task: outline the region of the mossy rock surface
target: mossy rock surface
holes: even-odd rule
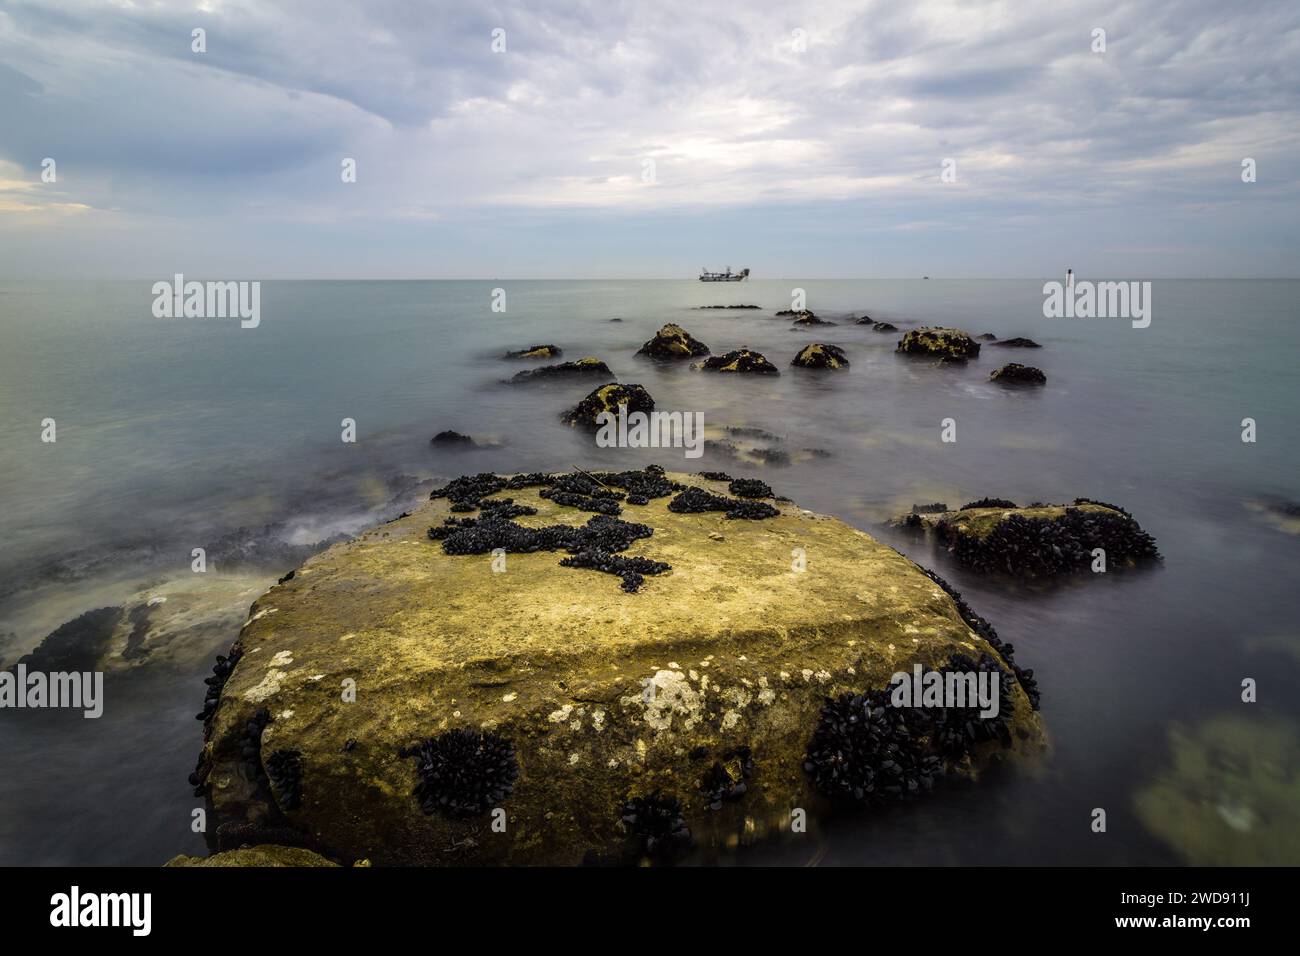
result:
[[[512,360],[523,359],[538,359],[559,358],[564,353],[562,349],[552,344],[537,344],[522,349],[507,352],[501,357]]]
[[[168,867],[336,867],[339,865],[308,849],[267,844],[230,850],[205,857],[178,855],[164,865]]]
[[[541,381],[587,377],[610,378],[613,374],[605,362],[594,356],[586,356],[576,360],[520,371],[509,380],[513,384],[520,384]]]
[[[991,373],[990,380],[1008,385],[1045,385],[1047,380],[1045,374],[1038,368],[1015,363],[1008,363]]]
[[[815,343],[804,347],[791,362],[792,366],[813,369],[839,369],[848,368],[850,363],[846,353],[842,348],[829,344]]]
[[[681,359],[707,355],[710,349],[677,324],[670,323],[662,326],[653,338],[648,341],[638,350],[637,354],[656,358]]]
[[[957,329],[936,327],[924,327],[907,331],[896,348],[896,352],[913,355],[934,357],[942,360],[959,362],[978,357],[980,353],[980,344],[966,332]]]
[[[450,515],[445,498],[316,556],[255,603],[239,640],[242,655],[221,693],[207,749],[214,825],[274,822],[301,828],[320,849],[341,860],[368,859],[377,864],[572,863],[626,853],[629,841],[620,818],[626,799],[659,792],[677,799],[697,845],[724,846],[787,826],[791,809],[825,810],[804,769],[805,753],[828,697],[887,686],[892,674],[916,664],[938,668],[956,653],[1002,657],[968,625],[947,592],[900,553],[842,522],[778,502],[779,515],[761,520],[731,520],[719,512],[675,513],[664,496],[642,506],[624,502],[622,520],[647,524],[654,534],[633,542],[624,554],[671,563],[672,571],[647,578],[639,593],[626,593],[612,575],[561,565],[562,552],[508,553],[504,572],[494,571],[492,555],[450,556],[425,533]],[[417,762],[403,748],[464,730],[497,744],[508,741],[518,768],[511,793],[500,798],[506,832],[494,832],[492,809],[467,817],[424,812],[415,794]],[[298,751],[303,766],[295,808],[279,811],[241,757],[246,726],[260,708],[271,716],[260,738],[260,763],[275,751]],[[1011,746],[978,751],[973,766],[1038,751],[1045,741],[1039,721],[1020,685],[1015,683]],[[590,516],[524,489],[507,492],[517,503],[538,509],[515,520],[526,527],[586,523]],[[716,804],[717,763],[729,778],[738,766],[750,774],[739,797]],[[726,496],[727,483],[671,473],[669,479]],[[806,571],[793,570],[795,548],[806,557]],[[355,682],[355,702],[342,699],[347,682]]]
[[[778,375],[780,370],[762,354],[747,348],[742,348],[720,355],[712,356],[692,366],[697,369],[708,371],[743,374],[761,374]]]
[[[654,411],[655,403],[647,390],[641,385],[612,382],[601,386],[590,393],[561,418],[567,425],[595,430],[601,425],[597,417],[606,412],[618,415],[620,406],[626,406],[629,414],[635,412],[649,413]]]

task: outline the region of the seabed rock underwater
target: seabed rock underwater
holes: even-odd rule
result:
[[[377,865],[668,860],[689,846],[721,847],[789,828],[790,812],[908,800],[952,774],[969,778],[987,766],[1036,754],[1045,746],[1032,672],[1017,667],[1010,647],[941,580],[859,530],[773,497],[761,481],[669,473],[653,467],[633,472],[467,476],[448,484],[410,515],[327,549],[256,601],[237,642],[210,680],[204,749],[192,783],[210,799],[210,821],[228,849],[244,844],[299,845],[342,863],[368,859]],[[931,669],[965,665],[1002,672],[1003,710],[991,724],[966,715],[920,717],[897,708],[876,713],[877,693],[915,663]],[[603,555],[667,566],[632,593],[562,555],[600,558],[588,532],[622,548]],[[612,500],[621,515],[589,514],[582,501]],[[791,569],[796,547],[809,556],[807,573]],[[351,680],[356,699],[342,699]]]
[[[1075,499],[1074,505],[1050,505],[1034,503],[1022,509],[1006,499],[985,499],[967,504],[957,511],[936,511],[934,506],[914,506],[911,513],[894,518],[891,524],[929,531],[962,565],[978,572],[1002,573],[1021,578],[1045,578],[1090,570],[1094,560],[1093,549],[1104,549],[1107,570],[1154,562],[1161,558],[1155,541],[1123,508],[1083,498]]]

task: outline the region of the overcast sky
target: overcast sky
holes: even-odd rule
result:
[[[551,2],[133,2],[0,1],[0,276],[9,277],[458,277],[691,277],[700,267],[749,266],[757,277],[1058,276],[1067,264],[1083,277],[1300,276],[1300,3],[1156,0],[1110,3],[1018,2]],[[1255,159],[1258,182],[1242,183],[1242,159]],[[344,159],[356,159],[357,182],[341,182]],[[194,29],[206,30],[206,53],[191,51]],[[41,182],[44,158],[54,159],[57,182]],[[1105,53],[1093,52],[1095,28],[1105,29]],[[941,176],[947,159],[955,161],[955,183]],[[504,30],[504,53],[492,50],[496,30]]]

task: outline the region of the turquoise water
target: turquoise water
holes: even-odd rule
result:
[[[1258,509],[1300,497],[1295,404],[1300,392],[1300,281],[1155,281],[1151,327],[1134,330],[1126,319],[1044,319],[1042,280],[790,281],[703,285],[695,281],[263,282],[261,326],[242,330],[235,319],[154,319],[151,282],[0,283],[0,466],[5,496],[0,518],[0,658],[8,665],[60,621],[104,603],[103,595],[189,574],[190,551],[238,528],[266,525],[282,544],[306,545],[379,519],[414,479],[478,472],[660,464],[759,475],[803,505],[861,526],[946,577],[1036,671],[1056,751],[1043,776],[948,794],[906,812],[834,824],[817,854],[824,862],[1164,863],[1184,858],[1131,813],[1133,796],[1167,761],[1167,727],[1224,713],[1296,720],[1300,705],[1300,642],[1293,592],[1299,538]],[[185,780],[199,746],[202,659],[228,646],[235,635],[212,634],[204,654],[164,671],[141,664],[103,720],[49,726],[0,716],[6,756],[0,800],[0,863],[154,863],[193,845]],[[1025,502],[1089,496],[1125,506],[1160,543],[1164,567],[1036,591],[966,575],[924,545],[879,525],[914,502],[960,503],[988,495]],[[643,383],[662,409],[703,412],[707,426],[752,425],[784,437],[789,465],[739,465],[714,448],[689,463],[678,452],[601,449],[557,420],[590,386],[505,387],[500,381],[518,368],[496,356],[535,343],[557,343],[569,358],[599,355],[622,381]],[[933,324],[1038,340],[1041,351],[990,348],[966,368],[943,368],[893,355],[897,337],[850,323],[861,313],[906,327]],[[729,378],[652,364],[633,355],[661,323],[678,322],[718,352],[746,344],[783,368],[780,378]],[[808,341],[841,344],[853,363],[846,373],[821,376],[786,367]],[[1047,388],[1012,392],[987,383],[988,371],[1009,360],[1042,367]],[[795,331],[772,312],[790,307],[794,287],[832,327]],[[458,454],[433,451],[427,439],[446,427],[471,434],[492,446]],[[796,861],[809,854],[806,845],[776,844],[741,852],[736,862]],[[1261,703],[1239,704],[1240,679],[1261,679]],[[1091,834],[1088,812],[1108,807],[1109,833]],[[761,311],[696,311],[697,305],[753,302]],[[42,419],[56,419],[58,442],[40,442]],[[939,441],[942,419],[956,419],[957,442]],[[358,442],[340,441],[342,419],[356,419]],[[1258,442],[1240,441],[1244,417],[1258,422]],[[495,287],[506,289],[506,312],[491,311]]]

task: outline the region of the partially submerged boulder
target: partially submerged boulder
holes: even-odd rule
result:
[[[979,356],[981,346],[967,333],[958,329],[935,327],[924,327],[907,331],[898,344],[896,351],[905,354],[936,358],[950,362],[962,362]]]
[[[999,368],[990,374],[990,380],[1004,384],[1017,385],[1041,385],[1046,384],[1046,376],[1040,369],[1016,363],[1010,363]]]
[[[804,347],[791,362],[792,366],[813,369],[840,369],[849,367],[850,363],[846,354],[842,348],[829,344],[815,343]]]
[[[978,341],[987,342],[991,342],[996,341],[997,337],[994,334],[985,332],[976,337]]]
[[[961,564],[976,571],[1002,573],[1024,578],[1046,578],[1068,573],[1091,570],[1097,558],[1093,549],[1103,549],[1106,571],[1160,559],[1155,540],[1141,528],[1129,513],[1116,506],[1080,498],[1071,505],[1050,505],[1035,503],[1021,509],[1002,499],[986,499],[966,505],[958,511],[912,513],[894,519],[894,525],[930,530]]]
[[[1018,348],[1041,348],[1041,345],[1030,339],[1022,337],[1014,337],[1006,339],[994,341],[992,344],[997,347]]]
[[[830,321],[821,319],[814,314],[806,311],[796,315],[792,323],[796,326],[832,326],[838,324]]]
[[[679,325],[670,323],[663,325],[652,339],[643,344],[636,354],[655,358],[678,359],[709,355],[710,349],[692,336]]]
[[[536,359],[559,358],[563,353],[559,347],[551,344],[539,344],[515,351],[509,351],[501,357],[508,359]]]
[[[237,662],[220,683],[198,779],[217,827],[294,827],[332,858],[388,864],[573,863],[667,856],[690,845],[722,846],[788,828],[793,806],[817,815],[835,806],[893,803],[921,795],[951,774],[971,777],[991,763],[1036,752],[1044,745],[1032,673],[1018,668],[994,630],[940,580],[859,530],[779,501],[727,497],[728,483],[649,469],[620,475],[480,475],[459,479],[413,514],[327,550],[254,604],[231,657]],[[989,671],[998,687],[999,714],[989,718],[965,707],[933,714],[881,703],[892,674],[919,667]],[[628,558],[670,565],[633,594],[596,578],[585,563],[532,547],[541,538],[583,549],[579,533],[593,525],[613,532],[617,523],[640,526],[623,551]],[[640,506],[626,493],[621,518],[590,514],[545,495],[572,481],[589,491],[640,488]],[[505,541],[500,554],[447,548],[450,536],[430,541],[429,528],[469,533],[477,526],[488,535],[475,545]],[[473,520],[449,509],[453,501],[482,507]],[[600,562],[611,554],[570,549],[570,556]],[[528,509],[507,522],[490,514],[505,507]],[[807,555],[806,572],[791,569],[791,550]]]
[[[898,327],[888,322],[876,322],[872,331],[881,332],[895,332],[899,331]]]
[[[712,356],[700,363],[696,363],[693,367],[697,369],[722,372],[764,374],[779,374],[779,369],[760,353],[744,347],[719,356]]]
[[[525,384],[541,381],[567,380],[592,376],[609,379],[613,374],[609,367],[597,357],[587,356],[580,359],[518,372],[509,380],[511,384]]]
[[[432,445],[456,449],[454,448],[466,449],[475,447],[475,443],[472,437],[452,430],[443,430],[433,436],[429,441]]]
[[[565,424],[596,430],[601,425],[597,418],[603,411],[618,414],[620,406],[626,406],[629,413],[636,412],[651,413],[655,407],[654,400],[642,385],[615,383],[604,384],[593,391],[561,417]]]

